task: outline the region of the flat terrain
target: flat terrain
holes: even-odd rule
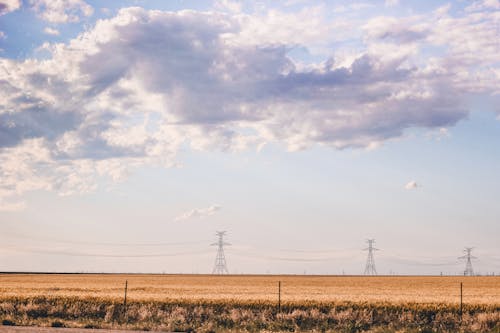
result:
[[[14,326],[58,327],[113,330],[120,329],[132,330],[218,332],[259,332],[321,331],[328,332],[376,332],[399,333],[431,332],[450,333],[463,332],[500,333],[500,277],[438,277],[392,276],[380,277],[340,276],[260,276],[242,275],[224,276],[202,275],[123,275],[101,274],[0,274],[0,321],[5,326],[0,332],[24,333]],[[281,306],[278,308],[278,281],[282,281]],[[464,305],[460,308],[460,283],[463,283]],[[127,303],[123,304],[125,281],[128,281]],[[33,333],[53,333],[44,328]]]
[[[128,281],[128,299],[132,301],[145,301],[184,300],[188,301],[203,300],[221,301],[228,300],[269,302],[277,301],[278,281],[282,282],[282,301],[295,303],[306,302],[362,302],[375,303],[386,302],[394,304],[405,303],[423,303],[458,304],[460,299],[460,283],[463,283],[464,304],[500,305],[500,277],[456,277],[388,276],[372,277],[350,276],[264,276],[242,275],[223,276],[203,275],[140,275],[74,274],[0,274],[0,298],[45,296],[56,297],[100,298],[114,300],[123,299],[125,281]]]

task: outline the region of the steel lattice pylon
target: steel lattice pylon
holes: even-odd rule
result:
[[[377,275],[373,253],[375,251],[379,249],[374,248],[373,245],[376,241],[373,239],[368,239],[367,242],[368,244],[368,248],[365,248],[364,251],[368,251],[368,255],[366,264],[364,272],[364,275]]]
[[[212,273],[213,274],[229,274],[228,272],[224,251],[224,245],[232,245],[224,241],[224,236],[226,233],[226,231],[217,231],[216,234],[218,236],[218,240],[216,243],[212,243],[211,246],[216,246],[218,247],[216,256],[215,263]]]
[[[467,253],[463,256],[459,257],[459,259],[466,259],[466,266],[464,272],[464,276],[474,276],[474,273],[472,265],[472,259],[476,259],[476,257],[472,256],[471,253],[473,248],[471,247],[466,247],[463,252]]]

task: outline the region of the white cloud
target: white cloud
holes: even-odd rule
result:
[[[324,41],[337,34],[336,29],[345,28],[345,22],[340,20],[333,23],[325,21],[325,8],[321,6],[306,7],[295,13],[288,13],[272,9],[260,14],[249,15],[241,14],[233,16],[227,23],[234,25],[234,29],[224,34],[223,37],[227,43],[242,45],[263,46],[278,45],[288,45],[290,46],[307,44],[312,45],[316,42]]]
[[[0,40],[3,39],[7,38],[6,37],[6,34],[2,31],[0,31]]]
[[[372,8],[376,6],[375,5],[371,3],[361,2],[357,3],[351,3],[350,6],[353,10],[357,11],[358,10],[363,10],[368,8]]]
[[[475,11],[492,10],[490,9],[496,10],[500,9],[500,1],[498,0],[481,0],[479,1],[473,1],[472,4],[465,8],[466,11],[474,12]]]
[[[3,201],[0,201],[0,212],[16,212],[24,210],[26,207],[26,203],[22,201],[13,202],[5,201],[1,200]]]
[[[108,8],[104,7],[99,10],[104,14],[104,15],[109,16],[112,14],[112,10]]]
[[[354,12],[363,10],[374,7],[375,5],[371,3],[361,2],[354,2],[347,5],[347,4],[338,5],[333,8],[333,12],[337,14],[349,12]]]
[[[44,33],[50,35],[58,35],[60,34],[59,30],[49,27],[47,27],[44,29]]]
[[[452,137],[450,131],[446,128],[440,128],[428,132],[426,135],[428,138],[433,139],[437,141],[440,141],[444,139]]]
[[[214,5],[215,9],[220,10],[226,10],[233,13],[238,13],[242,11],[242,3],[238,1],[224,0],[216,0]]]
[[[416,189],[420,187],[420,186],[417,182],[413,180],[413,181],[408,182],[405,186],[405,189],[410,190]]]
[[[115,159],[111,158],[99,160],[86,159],[60,160],[55,159],[49,143],[43,139],[30,139],[15,147],[3,148],[0,152],[0,195],[0,210],[12,210],[16,206],[18,210],[24,208],[23,196],[26,192],[38,190],[54,191],[62,196],[90,193],[97,188],[97,177],[106,177],[111,182],[118,182],[123,180],[127,174],[128,167],[134,167],[138,162],[131,158],[125,159]]]
[[[92,7],[83,0],[29,0],[31,5],[35,10],[40,18],[51,23],[58,23],[79,22],[82,17],[83,16],[87,17],[92,15],[94,11]]]
[[[385,6],[388,7],[393,7],[399,5],[399,0],[385,0]]]
[[[369,20],[363,27],[367,40],[373,43],[375,41],[382,41],[385,43],[395,42],[399,45],[402,43],[412,43],[426,38],[431,27],[430,23],[423,21],[419,16],[409,17],[404,19],[392,17],[385,17],[381,16]]]
[[[21,6],[21,0],[0,0],[0,16],[16,10],[20,8]]]
[[[361,31],[365,48],[345,53],[330,50],[331,56],[309,64],[297,63],[287,55],[293,47],[328,44],[332,41],[324,38],[334,26],[326,24],[320,8],[308,8],[296,14],[269,11],[262,15],[255,15],[187,11],[173,12],[149,11],[139,8],[126,8],[112,18],[98,21],[95,26],[67,43],[46,44],[42,47],[51,52],[49,59],[20,61],[0,57],[0,202],[15,202],[31,190],[49,190],[65,195],[91,192],[97,188],[97,179],[105,178],[111,183],[124,180],[130,172],[143,165],[175,166],[177,151],[183,147],[200,150],[238,151],[250,148],[256,149],[269,142],[278,143],[293,151],[319,144],[339,149],[377,147],[389,140],[402,137],[409,128],[421,128],[431,131],[450,127],[466,117],[468,112],[460,97],[477,92],[493,95],[500,87],[499,53],[495,49],[495,15],[485,12],[479,21],[471,15],[455,18],[442,9],[426,16],[418,15],[400,18],[380,17],[368,21]],[[431,55],[422,53],[423,47],[440,49]]]
[[[217,205],[212,205],[212,206],[205,208],[196,208],[183,213],[179,215],[175,218],[175,221],[182,221],[194,219],[199,219],[214,215],[221,209],[221,207]]]

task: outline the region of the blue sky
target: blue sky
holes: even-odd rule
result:
[[[380,274],[460,274],[465,264],[457,259],[466,245],[474,248],[476,272],[500,274],[499,221],[500,127],[498,101],[500,77],[500,2],[493,0],[444,2],[430,1],[375,1],[371,2],[313,1],[240,2],[236,1],[88,1],[0,0],[0,226],[0,271],[170,272],[210,273],[215,259],[215,230],[228,230],[227,261],[231,273],[360,274],[364,270],[366,238],[376,238],[376,263]]]

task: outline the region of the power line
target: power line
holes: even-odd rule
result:
[[[11,247],[7,246],[2,248],[17,252],[38,254],[55,255],[77,257],[92,257],[115,258],[143,258],[166,257],[174,257],[192,255],[199,255],[206,254],[206,251],[188,251],[165,253],[134,254],[129,253],[121,254],[106,253],[94,252],[83,252],[62,250],[38,249],[23,248]]]
[[[368,254],[364,272],[364,275],[377,275],[373,253],[373,252],[379,250],[373,247],[374,242],[375,244],[375,239],[367,239],[368,246],[369,247],[364,249],[364,251],[368,251]]]
[[[298,257],[280,256],[266,255],[251,253],[243,251],[236,250],[231,250],[231,253],[236,256],[253,259],[269,261],[272,260],[272,261],[295,262],[319,262],[330,261],[338,259],[338,257],[313,258],[302,258]]]
[[[444,266],[456,266],[458,263],[457,259],[453,261],[451,260],[445,262],[446,258],[435,258],[431,260],[440,259],[444,261],[434,262],[428,262],[429,259],[423,259],[415,258],[410,258],[402,256],[385,254],[384,257],[386,260],[390,260],[396,263],[396,264],[414,266],[437,266],[435,267]]]
[[[34,236],[30,234],[23,234],[15,232],[11,232],[7,234],[10,237],[15,237],[24,240],[29,240],[39,242],[46,242],[62,244],[68,244],[75,245],[73,244],[86,245],[108,246],[113,247],[153,247],[172,246],[193,245],[197,245],[206,244],[207,240],[192,241],[176,242],[146,242],[138,243],[116,242],[103,242],[91,241],[68,239],[63,239],[51,237],[46,237]]]
[[[464,272],[464,276],[474,276],[474,273],[472,265],[472,259],[476,259],[476,257],[472,256],[471,253],[473,249],[473,247],[466,247],[463,252],[467,253],[463,256],[459,257],[459,259],[464,259],[466,260],[466,264]]]
[[[226,231],[217,231],[216,234],[218,236],[218,240],[216,243],[212,243],[211,246],[217,246],[217,253],[214,268],[212,272],[212,274],[229,274],[224,253],[224,245],[232,245],[224,241],[224,236],[226,233]]]

